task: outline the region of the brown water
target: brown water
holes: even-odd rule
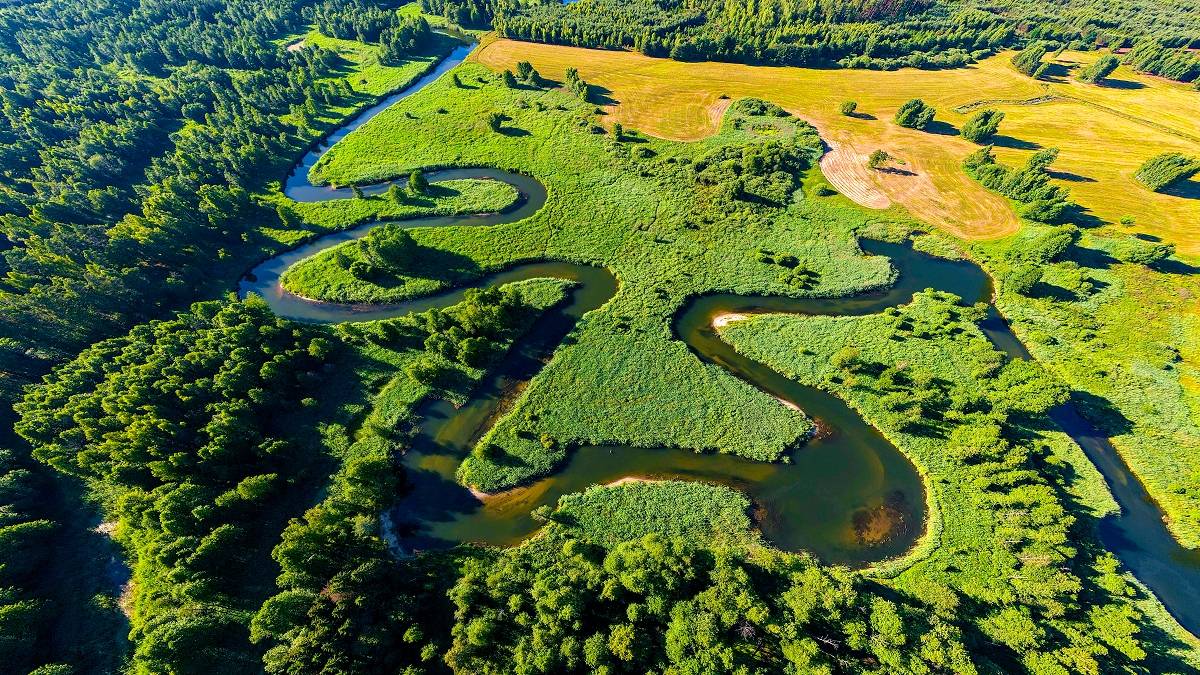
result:
[[[898,270],[897,282],[886,291],[843,298],[805,299],[714,294],[694,299],[675,316],[674,333],[700,358],[805,411],[819,422],[821,433],[789,454],[788,463],[774,464],[678,449],[587,446],[574,449],[556,474],[509,492],[480,499],[454,481],[455,468],[516,390],[536,374],[546,359],[588,311],[602,306],[616,292],[616,280],[605,269],[559,262],[529,263],[478,279],[471,288],[547,276],[579,281],[568,300],[538,321],[461,409],[440,401],[428,401],[418,410],[424,418],[416,445],[403,459],[411,487],[391,515],[405,549],[414,550],[470,541],[498,544],[516,543],[536,530],[529,512],[538,505],[556,503],[560,496],[627,477],[670,478],[726,484],[743,491],[755,501],[757,522],[765,537],[783,549],[812,551],[827,562],[863,566],[904,553],[924,531],[925,497],[921,479],[903,455],[843,402],[825,392],[799,384],[737,353],[712,330],[712,318],[723,313],[773,312],[864,316],[908,301],[914,292],[929,287],[954,293],[966,302],[991,301],[991,281],[971,262],[942,260],[913,251],[911,246],[862,241],[865,253],[888,256]],[[1069,404],[1052,411],[1052,418],[1078,442],[1106,479],[1123,512],[1099,522],[1099,537],[1163,602],[1170,612],[1193,633],[1200,632],[1200,551],[1182,549],[1165,528],[1160,511],[1105,438]],[[258,265],[240,284],[240,293],[260,293],[278,314],[298,320],[325,323],[382,319],[457,303],[466,289],[460,288],[409,302],[383,306],[356,306],[309,302],[282,290],[278,277],[290,265],[328,247],[365,235],[373,223],[346,232],[329,235]],[[432,181],[464,177],[501,179],[520,189],[522,201],[505,214],[406,220],[407,226],[490,225],[521,220],[541,208],[547,194],[533,178],[490,169],[460,169],[429,174]],[[324,145],[309,153],[286,180],[287,195],[305,201],[342,198],[348,190],[311,185],[306,175],[325,150]],[[992,306],[980,329],[1010,358],[1028,358],[1027,351]],[[467,50],[457,51],[431,75],[372,110],[329,139],[331,143],[385,107],[414,92],[462,60]],[[370,194],[387,190],[390,182],[364,188]]]

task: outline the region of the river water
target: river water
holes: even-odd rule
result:
[[[887,256],[899,272],[896,284],[883,291],[841,298],[803,298],[709,295],[693,299],[675,316],[674,333],[698,357],[799,408],[818,421],[820,433],[789,454],[787,463],[761,463],[726,455],[700,454],[685,449],[590,446],[576,447],[556,474],[498,495],[479,497],[453,480],[456,468],[517,388],[530,380],[585,313],[600,307],[618,291],[615,278],[603,268],[553,261],[528,263],[478,279],[471,288],[541,277],[558,277],[578,282],[567,301],[543,315],[460,409],[441,401],[427,401],[418,410],[423,420],[416,443],[403,459],[411,487],[391,514],[405,549],[418,550],[468,541],[504,545],[520,542],[538,527],[528,514],[538,505],[555,504],[560,496],[627,477],[667,478],[721,483],[743,491],[755,502],[755,521],[767,539],[783,549],[811,551],[827,562],[861,567],[905,553],[925,530],[925,492],[917,471],[903,455],[841,400],[821,390],[802,385],[734,351],[711,326],[719,314],[773,312],[834,315],[866,315],[907,302],[918,289],[931,288],[952,292],[968,303],[992,300],[991,279],[973,262],[939,259],[915,251],[908,245],[863,240],[861,246],[866,254]],[[1148,586],[1187,629],[1200,633],[1200,551],[1184,549],[1168,533],[1159,510],[1107,440],[1069,404],[1052,411],[1052,419],[1079,443],[1104,476],[1123,512],[1099,523],[1099,538]],[[276,313],[295,320],[326,323],[383,319],[455,304],[463,298],[465,287],[394,305],[347,305],[309,301],[290,294],[278,283],[283,270],[319,251],[366,234],[374,223],[329,235],[263,262],[242,280],[239,292],[261,294]],[[307,154],[285,180],[285,194],[302,202],[350,197],[351,190],[310,184],[308,172],[332,144],[392,104],[412,94],[461,62],[471,47],[460,47],[417,83],[364,112]],[[486,226],[520,220],[538,211],[547,199],[544,187],[532,177],[491,169],[456,169],[428,173],[431,181],[467,178],[501,179],[520,190],[518,206],[496,215],[421,218],[405,221],[407,227]],[[1026,350],[992,306],[980,327],[1009,358],[1030,358]],[[367,195],[386,192],[391,182],[362,187]]]

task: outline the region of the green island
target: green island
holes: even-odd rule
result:
[[[1200,104],[1200,23],[1186,2],[843,0],[827,3],[431,0],[214,0],[183,10],[167,0],[45,0],[0,4],[0,224],[4,237],[0,311],[0,387],[7,430],[0,451],[0,659],[6,672],[52,675],[104,673],[1187,673],[1200,671],[1200,216],[1200,122],[1183,112]]]

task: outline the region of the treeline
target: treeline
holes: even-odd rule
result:
[[[949,0],[826,0],[798,3],[765,3],[754,0],[633,0],[591,0],[585,3],[532,2],[522,3],[511,0],[421,0],[423,9],[474,29],[491,26],[506,37],[537,42],[609,49],[631,49],[650,55],[689,61],[710,60],[787,65],[894,69],[902,67],[941,68],[962,66],[1004,48],[1042,40],[1077,49],[1126,47],[1148,37],[1172,47],[1194,45],[1200,32],[1200,22],[1185,3],[1157,3],[1150,9],[1133,0],[1112,3],[1095,0],[1071,0],[1065,4],[1046,0],[1009,0],[1005,2],[953,2]]]
[[[1200,76],[1200,55],[1181,49],[1167,47],[1157,40],[1145,40],[1135,45],[1124,57],[1125,62],[1136,71],[1185,82],[1197,80]]]
[[[317,5],[311,9],[311,18],[320,32],[329,36],[369,43],[378,43],[383,47],[382,62],[390,64],[399,63],[412,54],[419,53],[429,46],[432,33],[428,22],[421,16],[403,17],[391,7],[383,7],[358,0],[342,3],[328,3]]]
[[[131,606],[135,667],[144,672],[206,672],[219,662],[223,672],[255,672],[262,656],[249,647],[248,619],[274,587],[266,555],[297,497],[312,492],[304,470],[314,462],[293,432],[297,418],[316,405],[317,385],[334,343],[312,330],[277,318],[260,298],[244,301],[200,303],[173,319],[140,325],[126,336],[99,342],[31,388],[15,409],[21,416],[14,429],[32,445],[36,459],[97,486],[117,538],[127,550],[133,575]]]

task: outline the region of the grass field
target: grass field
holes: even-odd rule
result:
[[[1136,185],[1130,176],[1143,160],[1169,149],[1200,155],[1200,94],[1185,86],[1135,74],[1122,67],[1114,75],[1117,86],[1086,85],[1061,77],[1045,85],[1011,69],[1007,53],[995,56],[969,68],[944,71],[905,70],[890,72],[762,67],[723,63],[685,63],[635,54],[498,40],[484,46],[473,58],[492,68],[511,68],[518,60],[529,60],[546,77],[561,79],[566,67],[576,67],[585,80],[598,86],[608,119],[662,138],[693,140],[715,133],[727,97],[755,96],[772,101],[813,123],[833,150],[821,164],[832,184],[859,203],[876,208],[898,203],[918,217],[966,239],[990,239],[1015,232],[1020,224],[1006,201],[973,183],[961,170],[960,161],[977,146],[952,134],[970,114],[953,109],[979,101],[1022,101],[1052,94],[1079,98],[1038,105],[993,104],[1008,115],[1001,126],[1000,161],[1017,162],[1040,147],[1060,147],[1059,168],[1078,202],[1102,220],[1113,224],[1128,215],[1135,220],[1134,228],[1176,243],[1181,252],[1200,255],[1200,184],[1194,181],[1175,195],[1155,194]],[[899,128],[891,119],[901,102],[918,97],[937,108],[942,124],[927,132]],[[869,171],[865,166],[866,155],[879,147],[906,162],[898,172]],[[857,100],[860,117],[842,117],[837,106],[844,100]],[[1064,65],[1095,57],[1068,53],[1061,58]]]

